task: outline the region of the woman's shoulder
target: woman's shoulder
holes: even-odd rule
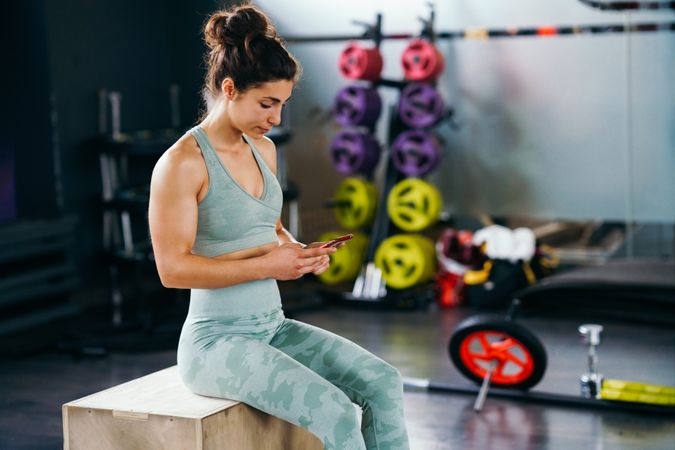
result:
[[[276,148],[274,142],[269,138],[265,136],[258,138],[254,138],[249,136],[249,138],[258,150],[265,161],[272,171],[276,174]]]
[[[165,164],[184,166],[187,165],[203,165],[203,160],[200,148],[192,135],[188,133],[177,140],[172,146],[167,149],[161,157],[160,161],[164,160]]]
[[[170,147],[164,152],[157,162],[155,168],[156,173],[159,170],[164,173],[168,173],[173,176],[178,175],[183,175],[193,177],[198,176],[202,176],[206,171],[200,148],[193,137],[188,133],[181,137]]]

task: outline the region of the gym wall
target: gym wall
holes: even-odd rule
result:
[[[29,2],[12,1],[3,4],[3,9],[0,15],[0,31],[3,35],[0,42],[3,58],[3,68],[0,72],[0,136],[5,170],[10,174],[14,166],[14,215],[27,219],[53,217],[61,213],[60,182],[56,173],[58,157],[53,148],[53,128],[50,115],[51,83],[49,72],[49,55],[43,2]]]
[[[9,1],[6,18],[11,28],[2,28],[10,34],[8,41],[17,49],[9,53],[15,58],[17,70],[3,73],[3,89],[12,100],[3,107],[2,122],[19,137],[16,150],[17,205],[19,218],[41,218],[74,213],[79,218],[75,256],[79,271],[86,285],[94,285],[105,273],[98,254],[101,247],[102,214],[100,205],[101,185],[98,154],[89,141],[98,134],[98,90],[103,88],[122,92],[122,130],[169,128],[169,87],[173,82],[181,86],[181,116],[185,126],[191,125],[198,115],[203,68],[201,64],[202,52],[200,29],[204,16],[223,3],[207,0],[195,1],[91,2],[79,0],[57,1]],[[137,169],[149,179],[152,163]]]
[[[446,139],[445,160],[429,179],[442,190],[447,211],[476,216],[480,214],[577,219],[595,219],[671,223],[675,222],[675,126],[675,89],[671,81],[675,68],[675,41],[670,33],[606,34],[542,38],[524,37],[483,40],[442,40],[437,43],[447,64],[439,83],[440,90],[456,110],[457,131],[444,124],[437,132]],[[338,181],[325,148],[338,127],[328,118],[337,89],[349,83],[338,74],[337,61],[344,43],[299,43],[290,46],[305,66],[305,75],[292,100],[292,116],[295,138],[289,146],[289,177],[300,184],[305,209],[319,208],[324,199],[330,197]],[[436,29],[446,31],[473,28],[497,28],[552,25],[614,24],[667,21],[673,20],[673,12],[599,12],[572,0],[539,1],[535,0],[507,1],[481,0],[458,2],[436,2]],[[383,33],[420,31],[418,16],[427,15],[426,1],[407,1],[405,5],[383,1],[312,2],[259,0],[258,4],[268,11],[284,36],[356,35],[364,31],[351,20],[373,21],[377,12],[384,12]],[[407,42],[386,40],[382,45],[385,77],[401,78],[400,56]],[[392,99],[396,96],[381,88],[382,97]]]
[[[673,33],[649,33],[438,42],[448,64],[438,86],[457,112],[458,131],[444,124],[439,131],[448,145],[443,164],[430,180],[442,189],[448,211],[470,215],[481,213],[568,218],[675,222],[675,164],[674,89],[669,78],[675,68]],[[122,130],[127,131],[169,127],[169,85],[176,82],[181,88],[181,117],[185,128],[198,119],[203,71],[200,26],[208,13],[230,2],[212,0],[120,2],[13,0],[2,5],[2,45],[12,70],[2,71],[1,136],[10,136],[15,148],[18,217],[26,218],[52,217],[63,214],[77,214],[79,220],[75,253],[78,270],[86,285],[95,285],[106,275],[97,255],[101,247],[101,186],[98,154],[88,141],[98,133],[97,92],[101,87],[122,92]],[[321,204],[330,197],[341,178],[330,163],[327,147],[337,127],[329,114],[335,93],[347,82],[338,75],[336,61],[345,44],[317,43],[290,45],[305,67],[305,74],[292,99],[291,118],[294,137],[287,149],[289,178],[300,186],[302,216],[327,215]],[[600,13],[569,0],[508,2],[480,0],[469,2],[437,2],[436,27],[441,30],[555,24],[613,23],[672,20],[672,13]],[[425,1],[408,1],[403,8],[386,1],[309,2],[260,0],[255,3],[270,13],[282,35],[358,34],[362,29],[351,24],[352,19],[371,21],[378,10],[384,13],[384,32],[419,30],[418,16],[427,11]],[[389,40],[383,44],[386,76],[397,79],[402,75],[398,60],[406,42]],[[396,93],[381,89],[385,100],[393,101]],[[379,128],[383,140],[386,112]]]

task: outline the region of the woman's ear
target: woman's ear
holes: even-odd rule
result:
[[[221,91],[224,96],[229,100],[231,100],[235,97],[236,93],[236,90],[234,85],[234,81],[229,77],[227,77],[222,81],[221,86]]]

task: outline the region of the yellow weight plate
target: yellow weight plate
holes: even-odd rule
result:
[[[434,258],[429,251],[429,245],[433,249],[433,244],[426,237],[412,235],[400,234],[385,239],[376,250],[375,259],[375,265],[382,270],[382,276],[388,286],[397,289],[404,289],[428,281],[433,275],[435,264]],[[429,243],[424,242],[425,238]]]
[[[342,181],[338,187],[336,192],[335,199],[338,203],[334,210],[336,219],[341,226],[350,230],[358,229],[371,224],[375,215],[377,196],[376,187],[368,181],[353,177],[349,177]]]
[[[353,280],[358,276],[364,258],[368,240],[363,234],[354,234],[353,238],[345,243],[338,251],[330,255],[330,268],[318,276],[321,282],[331,285]],[[325,233],[319,237],[319,241],[324,242],[345,234],[343,231],[335,231]]]
[[[408,178],[401,181],[394,186],[388,195],[387,204],[388,213],[393,223],[402,230],[407,231],[420,231],[434,224],[438,219],[442,206],[442,198],[440,192],[431,184],[420,179],[414,178]]]
[[[424,236],[418,235],[413,235],[423,252],[424,252],[428,262],[429,262],[426,266],[426,270],[423,279],[431,279],[435,273],[437,269],[437,261],[434,242],[430,239]]]

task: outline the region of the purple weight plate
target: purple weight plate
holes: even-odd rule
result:
[[[441,150],[440,144],[434,135],[428,132],[420,130],[408,130],[400,134],[393,143],[391,150],[391,154],[392,162],[399,171],[410,177],[421,176],[429,173],[435,169],[440,162]]]
[[[356,130],[342,130],[336,134],[331,143],[330,149],[333,162],[337,171],[343,174],[348,175],[359,173],[363,173],[367,174],[373,170],[378,163],[381,151],[380,146],[374,137],[367,133]]]
[[[335,120],[343,126],[373,126],[378,119],[381,112],[382,104],[380,97],[376,89],[367,87],[357,86],[347,86],[339,91],[336,97],[334,108]]]
[[[430,127],[438,123],[444,114],[445,108],[444,101],[436,89],[432,85],[421,83],[411,83],[405,87],[401,93],[399,105],[399,115],[404,123],[413,128],[425,128]]]

